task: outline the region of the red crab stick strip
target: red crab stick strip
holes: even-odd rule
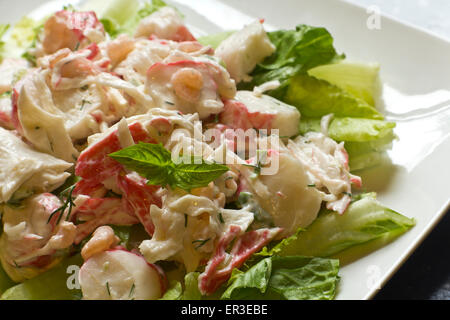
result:
[[[139,221],[136,217],[125,208],[125,205],[121,198],[86,198],[86,200],[76,206],[73,215],[73,219],[86,222],[77,225],[77,232],[74,243],[78,244],[95,230],[99,226],[110,224],[115,225],[132,225],[138,223]],[[78,202],[80,198],[78,198],[74,201]]]
[[[238,268],[254,253],[258,251],[269,242],[283,229],[280,228],[266,229],[261,229],[248,232],[239,237],[241,232],[241,228],[237,226],[230,226],[229,230],[219,241],[214,255],[209,261],[204,272],[199,277],[199,289],[202,294],[212,294],[225,282],[229,279],[234,268]],[[236,237],[237,239],[229,254],[225,251],[227,247]],[[220,268],[228,256],[231,256],[231,260],[224,268]]]
[[[161,208],[162,204],[161,198],[156,195],[156,191],[161,187],[157,186],[146,185],[147,180],[134,173],[126,175],[120,174],[117,178],[117,183],[123,194],[123,198],[127,209],[130,213],[134,213],[142,224],[149,235],[153,235],[155,228],[150,216],[150,206],[154,204]]]
[[[96,182],[100,183],[118,173],[123,168],[119,163],[108,156],[109,154],[119,150],[122,148],[119,140],[118,134],[116,130],[103,139],[95,143],[82,152],[79,157],[76,166],[76,175],[88,180],[94,186]],[[140,122],[136,122],[129,125],[129,130],[135,143],[141,141],[151,143],[155,142],[149,135]]]

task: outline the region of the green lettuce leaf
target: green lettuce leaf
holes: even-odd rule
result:
[[[174,280],[170,282],[169,288],[160,300],[201,300],[206,298],[200,292],[198,288],[198,276],[201,274],[198,272],[191,272],[185,275],[184,280],[178,281]]]
[[[274,256],[263,259],[245,272],[239,272],[234,274],[231,284],[222,295],[222,299],[277,299],[300,300],[330,300],[334,298],[338,281],[339,260],[331,259],[298,256],[282,257]]]
[[[15,282],[10,279],[10,278],[6,273],[0,263],[0,295],[6,290],[10,288],[16,284]]]
[[[337,117],[349,117],[373,119],[383,119],[383,116],[371,105],[364,100],[356,97],[344,90],[324,80],[320,80],[305,74],[299,74],[291,79],[290,84],[285,94],[282,98],[283,101],[296,107],[300,112],[302,116],[312,118],[319,118],[328,114],[332,113]]]
[[[375,106],[375,97],[379,94],[380,86],[380,80],[379,75],[380,65],[377,63],[365,63],[349,62],[345,60],[338,63],[323,65],[309,70],[308,74],[318,79],[324,80],[331,84],[336,86],[357,98],[363,100],[371,106]]]
[[[165,293],[159,300],[180,300],[182,297],[183,290],[181,282],[172,280],[174,281],[172,281],[170,282],[168,290]]]
[[[275,52],[261,63],[257,65],[250,75],[252,76],[252,81],[247,83],[241,83],[239,87],[241,89],[250,90],[255,86],[274,80],[280,81],[281,85],[278,89],[273,90],[268,93],[277,98],[283,97],[292,77],[300,73],[304,74],[309,70],[318,66],[338,61],[342,59],[344,55],[338,55],[333,45],[333,38],[329,32],[324,28],[302,25],[298,25],[295,30],[281,30],[268,33],[269,38],[276,48]]]
[[[69,266],[81,266],[82,262],[82,259],[80,255],[76,255],[64,260],[59,264],[53,268],[29,280],[27,280],[6,290],[1,297],[2,300],[77,300],[81,298],[81,290],[77,289],[69,289],[67,284],[70,280],[69,277],[74,277],[74,273],[71,274],[67,272]]]
[[[378,165],[387,159],[386,151],[391,148],[393,140],[397,137],[394,133],[395,123],[382,120],[367,119],[361,118],[344,117],[342,118],[333,118],[330,123],[328,129],[328,135],[333,139],[339,142],[345,141],[345,147],[349,155],[349,166],[352,172]],[[304,134],[311,131],[320,132],[320,118],[311,118],[303,117],[300,122],[300,133]]]
[[[141,20],[154,12],[167,5],[163,0],[154,0],[143,2],[136,0],[115,0],[106,2],[102,0],[90,0],[81,8],[84,10],[92,10],[96,12],[100,21],[103,25],[107,33],[113,38],[122,33],[126,33],[130,35],[133,35],[136,28]]]
[[[225,31],[216,34],[203,36],[198,38],[197,41],[201,44],[205,46],[209,45],[210,46],[215,49],[219,46],[221,42],[228,38],[229,36],[235,32],[236,31]]]
[[[392,131],[396,126],[394,122],[389,122],[382,120],[367,119],[363,118],[343,117],[335,117],[330,122],[328,129],[328,133],[329,137],[339,142],[343,141],[348,142],[363,142],[376,141],[385,138],[387,139],[382,141],[390,143],[395,136]],[[300,133],[304,134],[310,131],[320,132],[320,118],[313,118],[303,117],[300,122]],[[367,148],[371,148],[368,145]]]
[[[282,256],[301,255],[323,257],[330,257],[352,247],[370,242],[383,237],[384,240],[393,239],[404,233],[415,225],[415,221],[385,207],[377,201],[374,193],[370,193],[361,196],[351,203],[348,209],[342,216],[325,209],[321,210],[317,219],[303,232],[293,236],[296,238],[286,242],[277,249],[276,254]]]

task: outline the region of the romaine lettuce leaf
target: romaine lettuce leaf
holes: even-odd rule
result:
[[[6,290],[15,285],[15,282],[11,280],[2,267],[0,263],[0,295]]]
[[[68,289],[68,283],[71,279],[68,277],[75,277],[74,273],[71,274],[67,272],[69,266],[76,266],[80,267],[82,263],[82,259],[80,255],[76,255],[64,260],[59,264],[53,268],[29,280],[27,280],[6,290],[1,297],[2,300],[77,300],[81,298],[81,289]]]
[[[387,157],[386,150],[390,149],[393,141],[396,137],[394,133],[395,123],[381,120],[345,117],[343,118],[333,118],[328,128],[328,135],[333,139],[339,142],[345,141],[345,147],[349,155],[349,166],[352,172],[378,165],[384,161]],[[310,131],[320,132],[320,118],[311,118],[303,117],[300,122],[300,133],[304,134]]]
[[[209,45],[210,46],[215,49],[220,45],[220,43],[230,36],[230,35],[234,33],[236,31],[225,31],[216,34],[208,35],[200,37],[197,39],[199,43],[205,46]]]
[[[181,282],[173,280],[169,283],[169,287],[163,296],[158,300],[180,300],[182,297],[183,290]]]
[[[395,123],[381,120],[347,117],[335,117],[330,122],[328,129],[328,133],[329,137],[337,141],[354,142],[361,142],[376,141],[380,139],[387,138],[385,142],[391,142],[394,137],[393,130],[395,127]],[[300,122],[300,133],[303,134],[310,131],[320,132],[320,118],[313,118],[303,117]]]
[[[370,105],[375,107],[375,97],[379,94],[380,86],[380,80],[379,75],[380,65],[377,63],[364,63],[350,62],[345,60],[338,63],[323,65],[309,70],[308,74],[318,79],[324,80],[342,89],[355,97],[363,100]]]
[[[311,257],[295,256],[283,257],[273,256],[262,260],[245,272],[237,272],[230,281],[233,281],[222,296],[222,299],[277,299],[300,300],[330,300],[334,298],[338,281],[339,261],[334,259],[330,259]]]
[[[185,275],[184,280],[180,281],[171,281],[169,288],[160,300],[201,300],[206,298],[200,292],[198,288],[198,277],[200,273],[196,272],[191,272]]]
[[[298,233],[289,241],[281,242],[271,249],[265,249],[264,254],[273,254],[284,256],[301,255],[323,257],[330,257],[352,247],[370,242],[383,237],[385,240],[395,238],[407,231],[415,225],[415,221],[385,207],[377,201],[375,193],[369,193],[361,196],[355,201],[351,203],[348,209],[342,216],[325,209],[321,210],[317,219],[303,232]]]
[[[283,97],[292,77],[300,73],[305,73],[312,68],[341,60],[344,56],[337,53],[333,45],[333,38],[329,32],[324,28],[302,25],[298,25],[295,30],[281,30],[268,33],[269,38],[276,47],[276,51],[261,63],[257,65],[250,75],[252,76],[252,81],[247,83],[241,83],[239,87],[241,89],[250,90],[255,86],[274,80],[280,81],[281,85],[278,89],[273,90],[268,93],[277,98]]]
[[[96,12],[105,29],[106,32],[113,38],[122,33],[126,33],[132,35],[141,20],[154,12],[167,5],[163,0],[154,0],[143,2],[136,0],[116,0],[110,1],[106,6],[104,1],[100,0],[91,0],[83,6],[82,10],[92,10]]]
[[[383,117],[375,108],[362,99],[356,97],[342,89],[324,80],[320,80],[306,74],[298,74],[290,80],[290,83],[285,95],[281,97],[281,100],[296,107],[300,112],[302,116],[311,118],[316,117],[318,118],[332,113],[337,117],[349,117],[373,119],[381,120]]]

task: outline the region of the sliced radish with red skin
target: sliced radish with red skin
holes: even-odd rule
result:
[[[167,281],[160,268],[147,262],[143,257],[131,252],[118,248],[96,254],[87,260],[82,266],[79,273],[79,281],[83,295],[83,299],[90,300],[155,300],[160,298],[163,294],[167,287]]]

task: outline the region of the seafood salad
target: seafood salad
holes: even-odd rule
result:
[[[362,247],[381,239],[391,241],[414,226],[414,221],[382,205],[373,193],[365,191],[358,171],[390,160],[385,156],[394,138],[395,123],[387,121],[376,107],[379,64],[350,62],[334,49],[332,35],[326,29],[301,24],[290,30],[266,31],[263,18],[238,29],[200,37],[190,30],[179,10],[159,0],[149,2],[116,0],[101,8],[92,0],[79,7],[66,6],[38,21],[27,16],[13,26],[0,25],[0,202],[1,220],[0,243],[0,292],[2,299],[142,299],[334,299],[339,287],[340,254],[353,247]]]

